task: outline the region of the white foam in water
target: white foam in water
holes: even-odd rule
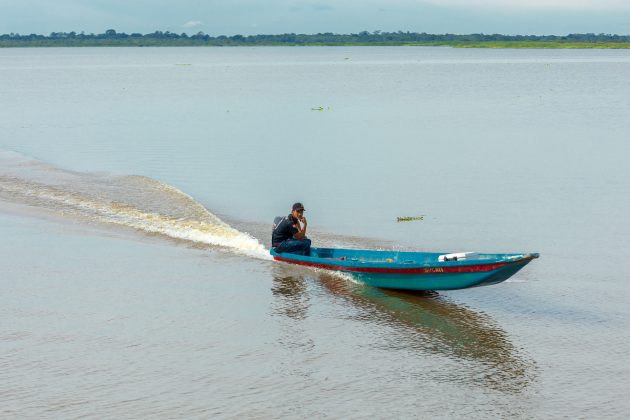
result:
[[[142,232],[160,235],[170,238],[229,249],[239,253],[258,258],[269,259],[269,253],[257,239],[233,228],[210,212],[188,195],[171,186],[146,177],[113,177],[67,172],[12,152],[1,152],[0,157],[0,198],[11,201],[55,211],[74,218],[132,228]],[[56,177],[51,176],[51,170],[56,173]]]

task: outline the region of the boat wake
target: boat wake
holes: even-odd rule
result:
[[[267,250],[257,239],[230,226],[191,197],[176,188],[154,179],[142,176],[117,176],[67,171],[13,152],[0,151],[0,200],[26,205],[53,212],[76,221],[111,225],[135,230],[144,234],[155,235],[197,246],[217,247],[250,256],[266,259],[270,258]]]

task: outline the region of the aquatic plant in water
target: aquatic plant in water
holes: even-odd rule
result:
[[[419,221],[424,219],[424,215],[420,215],[422,216],[408,216],[400,217],[402,216],[397,217],[397,222],[398,222]]]

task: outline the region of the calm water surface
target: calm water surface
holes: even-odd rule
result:
[[[0,49],[0,407],[0,417],[233,418],[307,417],[358,418],[425,417],[626,418],[630,413],[625,390],[630,386],[628,282],[630,278],[630,180],[630,51],[461,50],[444,48],[337,47],[329,48]],[[539,252],[543,255],[508,282],[490,287],[450,292],[411,294],[367,288],[331,274],[273,263],[268,257],[270,221],[298,200],[305,202],[314,242],[321,245],[441,251]],[[396,224],[396,216],[423,216],[423,221]]]

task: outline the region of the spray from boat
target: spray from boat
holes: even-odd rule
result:
[[[188,195],[174,187],[154,179],[142,176],[117,176],[67,171],[14,152],[0,151],[0,199],[13,203],[26,205],[53,212],[73,220],[132,229],[145,234],[158,236],[199,246],[215,247],[258,258],[269,259],[268,250],[252,235],[233,228]]]

